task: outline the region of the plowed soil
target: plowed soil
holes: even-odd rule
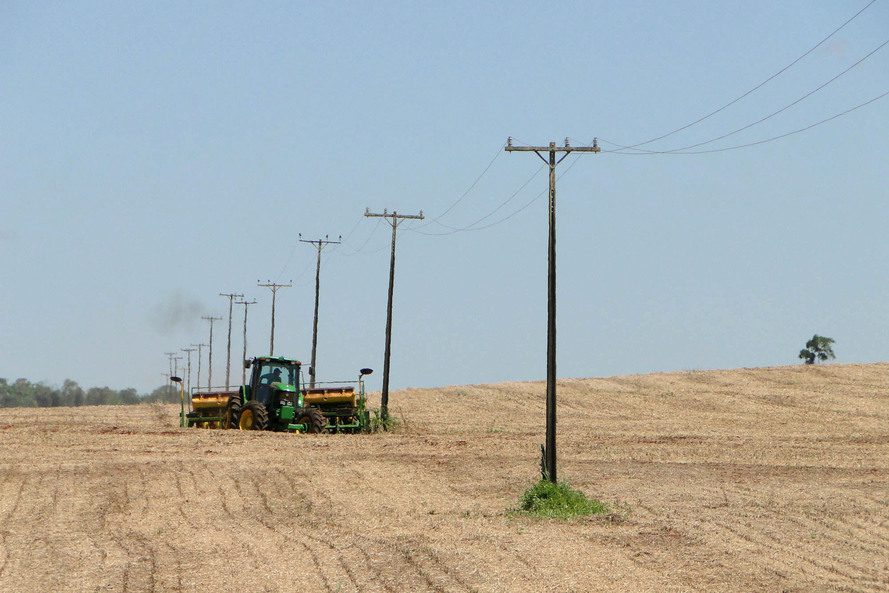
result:
[[[543,417],[543,385],[529,382],[394,392],[391,403],[401,425],[393,433],[366,435],[300,435],[177,428],[178,406],[152,406],[2,410],[0,433],[0,592],[263,592],[284,591],[591,592],[882,592],[889,591],[889,364],[693,372],[559,381],[559,476],[614,509],[608,516],[567,521],[538,520],[507,513],[537,476]]]

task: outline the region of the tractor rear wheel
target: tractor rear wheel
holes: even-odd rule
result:
[[[311,407],[304,410],[301,414],[298,423],[306,425],[306,432],[309,433],[315,434],[323,432],[327,424],[325,417],[322,415],[321,410],[315,407]]]
[[[231,395],[226,405],[223,422],[223,428],[226,429],[232,428],[236,429],[239,428],[239,422],[242,405],[241,404],[240,395]]]
[[[268,413],[264,405],[256,400],[247,402],[241,410],[239,415],[238,426],[239,430],[267,430],[269,426],[269,418]]]

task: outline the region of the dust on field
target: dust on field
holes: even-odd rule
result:
[[[543,383],[520,383],[406,390],[392,394],[393,411],[401,423],[396,433],[368,435],[305,435],[178,429],[177,406],[6,409],[0,425],[0,592],[283,591],[593,592],[598,591],[659,592],[875,592],[889,589],[889,364],[771,368],[563,380],[559,384],[559,473],[575,487],[611,505],[611,515],[560,522],[509,516],[507,512],[536,477],[543,429]]]

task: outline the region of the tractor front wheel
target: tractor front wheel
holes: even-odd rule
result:
[[[238,428],[241,430],[267,430],[269,426],[269,418],[268,413],[264,405],[254,400],[249,402],[241,409],[238,422]]]
[[[241,404],[240,395],[232,395],[227,402],[224,415],[223,428],[227,429],[232,428],[239,429],[239,422],[242,405]]]
[[[323,432],[327,424],[326,420],[322,414],[320,409],[314,407],[310,407],[303,411],[298,422],[306,426],[306,432],[309,433],[315,434]]]

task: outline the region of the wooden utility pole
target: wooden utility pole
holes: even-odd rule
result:
[[[544,455],[545,459],[545,473],[550,482],[557,483],[556,431],[556,209],[555,172],[556,166],[560,163],[572,152],[601,152],[595,139],[590,147],[571,147],[566,137],[564,147],[557,147],[555,142],[550,142],[548,146],[513,146],[511,136],[505,148],[506,152],[521,151],[533,152],[549,166],[548,281],[547,314],[547,372],[546,395],[546,438]],[[541,152],[549,152],[549,159],[544,158]],[[565,153],[557,161],[556,154],[560,152]]]
[[[173,365],[173,358],[177,352],[166,352],[164,353],[168,358],[169,367],[168,382],[168,387],[172,387],[172,381],[170,377],[174,376]]]
[[[215,321],[223,319],[221,317],[203,316],[202,319],[210,322],[209,343],[208,366],[208,390],[212,389],[212,363],[213,341],[213,326]]]
[[[228,297],[229,301],[228,331],[227,346],[227,353],[226,376],[225,388],[227,392],[230,387],[230,373],[231,351],[232,312],[234,299],[237,298],[243,298],[244,294],[230,293],[221,293],[218,295]]]
[[[292,287],[292,281],[288,284],[281,284],[273,283],[269,281],[264,284],[258,282],[258,286],[270,288],[273,296],[271,316],[271,325],[270,346],[269,355],[273,357],[274,349],[275,325],[275,318],[276,296],[277,290],[281,288]]]
[[[203,343],[199,343],[190,345],[197,348],[198,356],[198,360],[196,382],[196,387],[200,390],[201,384],[201,374],[202,348],[208,345]]]
[[[243,336],[243,349],[241,366],[242,372],[242,378],[241,385],[246,385],[246,370],[244,363],[247,359],[247,322],[248,306],[257,302],[256,300],[249,301],[243,300],[235,303],[244,305]]]
[[[342,242],[341,235],[337,241],[329,241],[325,235],[325,239],[311,240],[303,240],[300,233],[300,242],[311,244],[317,247],[317,257],[316,272],[314,314],[312,343],[310,369],[310,388],[314,388],[317,371],[316,360],[318,321],[320,282],[321,251],[326,244],[338,244]]]
[[[191,357],[191,353],[196,351],[196,348],[181,348],[180,350],[187,354],[187,374],[188,372],[187,386],[189,394],[191,394],[191,380],[192,372]]]
[[[381,419],[385,422],[388,418],[388,401],[392,319],[396,242],[397,228],[401,221],[408,219],[423,220],[424,216],[422,210],[416,215],[405,215],[395,212],[389,213],[384,209],[383,213],[371,213],[367,207],[364,217],[378,217],[386,219],[392,228],[389,282],[388,289],[387,317],[386,326],[386,341],[385,346],[381,401]]]

